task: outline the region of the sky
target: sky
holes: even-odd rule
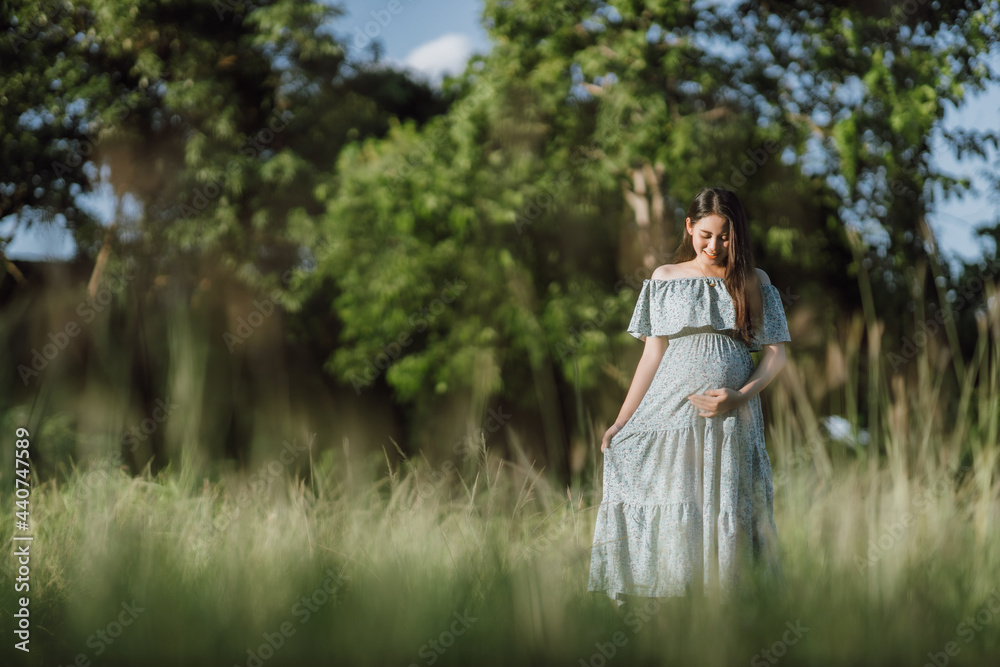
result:
[[[438,87],[443,73],[459,73],[472,53],[486,53],[490,47],[487,34],[481,24],[482,0],[399,0],[394,14],[387,9],[393,0],[348,0],[337,3],[347,11],[334,30],[355,54],[363,53],[373,41],[381,42],[383,60],[405,68]],[[1000,201],[983,194],[937,202],[929,220],[945,256],[953,261],[959,258],[969,261],[982,257],[984,250],[992,251],[992,242],[975,236],[975,227],[995,220],[1000,214]],[[20,233],[7,247],[8,256],[19,259],[68,258],[74,253],[74,244],[67,231],[57,226],[36,225],[31,234]],[[947,108],[943,125],[948,128],[997,129],[1000,124],[1000,87],[993,87],[985,93],[971,99],[959,109]],[[964,158],[960,164],[939,137],[932,137],[932,159],[938,167],[954,175],[969,175],[982,191],[986,184],[977,175],[984,167],[984,161]],[[107,220],[111,217],[111,197],[98,195],[90,198],[90,206]],[[8,235],[12,228],[9,220],[0,224],[0,235]],[[994,70],[1000,70],[1000,52],[991,61]]]

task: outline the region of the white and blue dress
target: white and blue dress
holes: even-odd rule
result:
[[[668,336],[668,344],[652,383],[632,416],[614,436],[604,456],[603,497],[597,513],[588,589],[603,592],[621,602],[622,594],[647,597],[682,596],[715,587],[730,593],[747,566],[762,565],[764,573],[782,577],[772,506],[773,491],[770,461],[766,449],[759,393],[737,409],[712,417],[703,417],[686,396],[716,388],[741,389],[755,369],[750,351],[760,351],[761,345],[791,341],[778,289],[772,285],[760,284],[764,321],[751,347],[733,337],[736,326],[735,307],[723,280],[709,276],[644,280],[628,330],[634,337]]]

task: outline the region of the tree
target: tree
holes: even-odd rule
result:
[[[351,142],[387,132],[390,122],[400,117],[421,121],[446,109],[449,99],[391,69],[349,62],[334,30],[342,11],[336,6],[310,1],[153,0],[4,3],[0,89],[3,174],[0,178],[0,216],[14,216],[16,236],[38,222],[67,217],[81,255],[95,262],[90,287],[95,289],[111,256],[136,259],[139,274],[124,296],[123,331],[109,329],[107,347],[123,358],[132,391],[143,415],[165,393],[171,360],[165,327],[190,324],[189,338],[221,332],[234,330],[222,308],[209,312],[212,322],[194,323],[187,317],[203,285],[234,277],[261,296],[286,286],[305,255],[294,226],[294,214],[307,217],[323,210],[316,193],[333,180],[337,153]],[[83,212],[78,199],[108,184],[118,203],[114,220],[106,228]],[[236,384],[249,381],[242,345],[219,359],[215,372]],[[231,452],[249,446],[247,429],[232,427],[229,434]],[[239,296],[239,303],[253,303],[253,293]],[[224,399],[246,412],[229,394]],[[216,411],[228,420],[224,407]]]
[[[883,286],[919,255],[923,246],[899,241],[919,236],[919,218],[932,202],[929,182],[957,188],[959,183],[928,169],[926,137],[941,119],[945,103],[960,104],[966,89],[996,78],[978,63],[997,15],[995,4],[952,3],[903,18],[854,4],[742,3],[732,11],[717,4],[695,7],[689,2],[610,2],[487,0],[483,17],[494,48],[445,85],[460,98],[447,114],[419,129],[411,123],[342,153],[337,188],[327,191],[327,212],[314,226],[333,248],[305,293],[325,277],[340,288],[332,309],[345,324],[338,348],[329,356],[328,369],[346,384],[387,383],[398,398],[426,414],[437,395],[471,390],[475,406],[494,397],[540,413],[552,466],[563,469],[573,390],[595,393],[607,381],[627,383],[609,362],[630,337],[624,332],[641,278],[671,257],[688,202],[705,183],[736,190],[751,213],[757,258],[790,301],[814,304],[818,325],[834,324],[838,312],[861,305],[856,286],[843,279],[863,262],[891,270],[875,279]],[[890,236],[890,252],[852,247],[847,225],[857,223],[858,207],[884,207],[877,220]],[[469,285],[464,294],[426,323],[412,315],[433,301],[449,279]],[[936,22],[951,40],[921,51],[918,25]],[[892,296],[888,290],[878,290],[880,310]],[[584,401],[577,399],[577,424]]]

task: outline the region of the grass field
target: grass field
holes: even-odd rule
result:
[[[960,377],[939,349],[921,349],[894,377],[881,357],[869,357],[867,377],[856,377],[861,324],[832,346],[825,368],[793,360],[765,393],[773,414],[766,434],[775,479],[775,515],[787,587],[719,604],[711,599],[670,600],[618,610],[604,594],[586,591],[599,485],[599,466],[570,491],[526,460],[500,461],[485,445],[451,461],[399,460],[389,442],[351,443],[375,454],[349,464],[342,447],[298,446],[314,467],[310,480],[295,479],[279,458],[263,463],[251,477],[211,471],[185,460],[157,476],[130,477],[108,458],[34,489],[31,497],[30,654],[15,650],[11,614],[17,607],[12,556],[3,567],[4,664],[70,665],[155,664],[275,665],[618,664],[764,665],[777,664],[994,665],[1000,652],[1000,445],[1000,344],[984,328],[976,357]],[[823,436],[810,398],[819,391],[835,398],[856,427],[861,382],[871,389],[867,445],[846,445]],[[12,494],[5,492],[0,523],[4,536],[15,534]],[[590,455],[599,463],[597,435]]]

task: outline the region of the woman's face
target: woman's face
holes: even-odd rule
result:
[[[692,236],[692,242],[698,260],[706,265],[723,267],[727,266],[729,243],[729,224],[725,218],[713,213],[692,224],[691,218],[686,219],[687,230]]]

